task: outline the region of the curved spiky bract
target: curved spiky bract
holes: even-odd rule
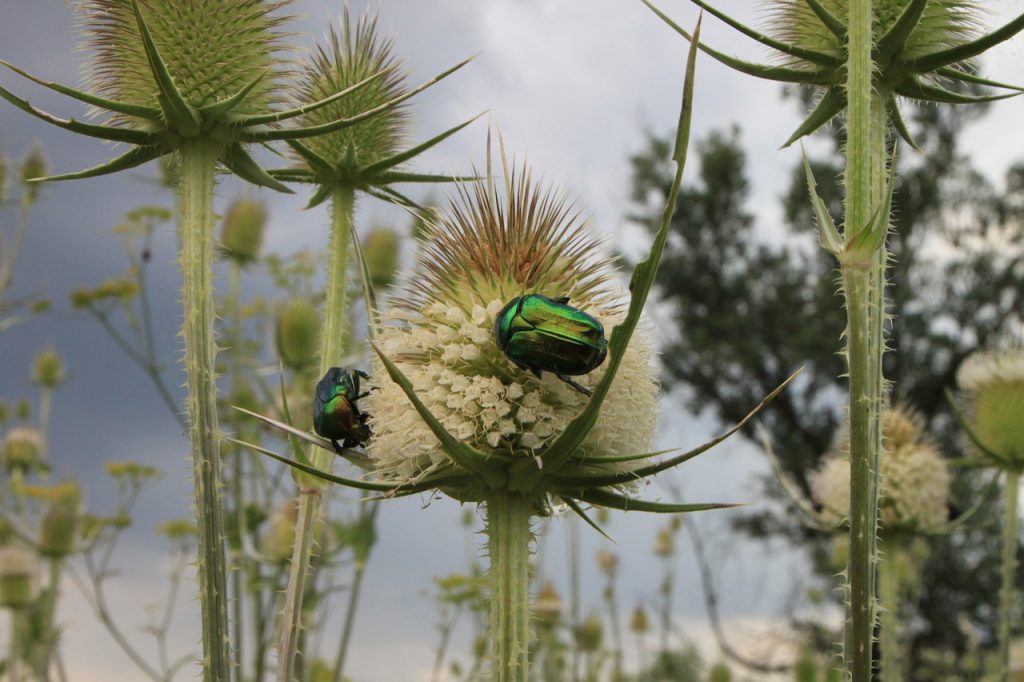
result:
[[[327,98],[377,74],[384,74],[349,96],[300,117],[298,121],[300,126],[315,126],[350,117],[382,105],[406,93],[406,76],[393,52],[393,40],[379,35],[376,15],[363,14],[354,25],[347,7],[342,15],[340,37],[332,25],[324,45],[318,46],[316,54],[304,67],[293,105],[298,107]],[[407,106],[400,104],[378,115],[349,127],[309,139],[305,145],[316,154],[336,167],[348,167],[352,170],[378,162],[395,154],[404,140],[408,119]]]
[[[232,115],[241,116],[264,113],[278,103],[282,60],[279,54],[285,34],[278,28],[288,18],[277,11],[292,0],[139,0],[138,6],[160,55],[184,100],[195,109],[201,109],[233,95],[251,83],[255,84],[242,100],[232,108]],[[161,91],[153,76],[131,0],[85,0],[77,5],[84,42],[93,56],[89,67],[89,85],[97,92],[119,102],[150,107],[159,107]],[[123,125],[146,126],[144,121],[122,114],[114,114],[112,118]]]

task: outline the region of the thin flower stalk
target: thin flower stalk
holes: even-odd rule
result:
[[[1021,473],[1019,469],[1011,469],[1006,471],[1001,567],[999,639],[1000,682],[1008,682],[1011,678],[1011,660],[1010,647],[1012,634],[1013,617],[1017,610],[1018,596],[1015,584],[1017,565],[1018,533],[1018,502]]]

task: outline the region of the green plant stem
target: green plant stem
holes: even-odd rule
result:
[[[899,615],[901,601],[900,570],[902,551],[898,538],[887,537],[881,540],[882,554],[879,564],[880,638],[881,666],[881,682],[899,682],[903,681],[902,670],[902,653],[900,649],[898,628],[900,620]]]
[[[488,546],[490,563],[488,572],[490,592],[490,634],[492,645],[492,679],[496,682],[526,682],[530,677],[528,653],[530,631],[529,578],[529,562],[531,535],[529,526],[532,507],[531,501],[523,496],[497,491],[486,501]]]
[[[355,619],[364,578],[370,548],[368,547],[364,550],[359,550],[365,555],[356,557],[354,572],[349,591],[349,601],[347,606],[339,651],[335,663],[332,680],[336,682],[341,682],[349,646],[354,629]],[[366,522],[373,528],[379,508],[379,502],[368,502],[362,499],[359,504],[359,524]]]
[[[286,590],[278,647],[277,682],[292,682],[301,624],[302,601],[309,569],[313,543],[313,531],[321,510],[324,485],[322,480],[302,475],[296,477],[299,483],[298,512],[289,578]],[[325,311],[320,343],[320,376],[340,362],[343,352],[347,315],[347,279],[350,242],[354,209],[354,190],[350,187],[339,186],[332,194],[331,231],[328,258]],[[309,456],[313,466],[326,471],[332,470],[333,458],[332,454],[311,446]]]
[[[1018,535],[1018,501],[1021,472],[1015,469],[1009,469],[1006,473],[1006,484],[1003,525],[999,631],[1000,665],[999,682],[1007,682],[1011,679],[1010,660],[1010,648],[1012,632],[1012,619],[1017,599],[1015,584],[1017,561]]]
[[[241,551],[242,543],[241,533],[245,532],[245,504],[243,482],[243,469],[241,452],[235,447],[232,454],[231,496],[234,504],[235,517],[236,549],[233,553],[231,579],[234,668],[242,675],[244,656],[243,578],[248,572],[249,560],[245,552]],[[232,386],[237,386],[241,378],[240,356],[243,338],[240,304],[240,279],[241,267],[233,258],[230,263],[228,296],[226,302],[231,322],[230,331],[230,366]],[[237,432],[241,423],[235,415],[231,415]]]
[[[7,663],[8,671],[8,675],[11,682],[20,682],[21,677],[20,668],[20,642],[19,633],[20,627],[19,610],[15,609],[9,609],[10,619],[9,650]]]
[[[579,519],[574,515],[569,520],[569,551],[570,573],[570,628],[573,633],[580,625],[580,536]],[[579,682],[580,674],[581,653],[579,647],[574,644],[571,650],[571,673],[573,682]]]
[[[206,140],[188,139],[181,145],[180,218],[181,267],[183,274],[182,300],[184,311],[183,334],[185,342],[184,360],[188,387],[187,413],[189,420],[198,533],[198,557],[197,562],[203,646],[203,679],[207,682],[228,682],[231,678],[231,658],[229,649],[228,600],[220,475],[215,370],[213,255],[215,217],[213,212],[215,172],[219,149]]]
[[[842,262],[843,284],[848,317],[846,334],[848,346],[851,484],[849,581],[850,599],[845,652],[847,671],[853,682],[869,682],[872,675],[873,632],[876,619],[875,580],[878,485],[878,457],[881,446],[880,418],[884,387],[882,375],[885,246],[872,255],[870,267],[858,262]],[[872,80],[872,0],[851,0],[849,4],[847,82],[846,200],[844,235],[848,247],[856,235],[870,223],[874,212],[882,207],[886,183],[886,121],[884,101],[874,90]]]

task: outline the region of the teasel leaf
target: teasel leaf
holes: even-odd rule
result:
[[[843,42],[846,40],[846,26],[844,22],[835,16],[817,0],[805,0],[805,2],[827,29]]]
[[[587,503],[626,511],[639,511],[659,513],[688,513],[718,509],[732,508],[744,505],[737,503],[699,503],[693,504],[671,503],[662,503],[638,499],[601,489],[585,490],[571,497]]]
[[[228,146],[221,158],[222,163],[230,170],[241,178],[253,184],[270,188],[283,193],[293,194],[292,190],[277,180],[260,167],[256,162],[245,150],[239,142]]]
[[[283,363],[279,363],[279,390],[281,398],[281,405],[284,422],[288,425],[292,425],[294,421],[291,415],[288,403],[288,395],[285,384]],[[288,442],[291,447],[294,458],[302,464],[309,465],[311,461],[295,437],[289,432]]]
[[[197,110],[204,120],[218,119],[229,113],[240,104],[244,101],[253,88],[261,82],[269,73],[269,69],[265,71],[239,89],[236,93],[223,99],[201,107]],[[233,123],[241,123],[237,121]]]
[[[817,192],[817,183],[812,170],[805,150],[801,148],[805,173],[809,194],[816,219],[819,237],[819,242],[823,249],[837,257],[842,251],[843,247],[843,241],[825,203]]]
[[[134,116],[148,120],[155,121],[161,120],[161,111],[156,108],[130,104],[111,100],[71,88],[55,82],[46,81],[31,74],[4,60],[0,59],[0,64],[29,80],[49,89],[90,105],[127,115]]]
[[[325,185],[319,185],[311,198],[305,207],[306,210],[311,209],[321,204],[331,197],[332,191],[330,187]]]
[[[196,135],[201,130],[201,122],[197,113],[185,99],[176,85],[160,54],[143,16],[137,0],[132,0],[132,8],[135,15],[148,63],[160,92],[158,99],[166,121],[177,131],[186,136]]]
[[[991,48],[1009,39],[1024,29],[1024,13],[998,29],[973,41],[910,60],[904,63],[907,68],[917,72],[933,71],[941,67],[947,66],[979,55]]]
[[[1024,92],[1024,86],[1015,85],[984,78],[952,67],[941,67],[934,72],[938,75],[956,80],[992,87],[999,88],[1010,89]]]
[[[890,94],[886,99],[886,106],[891,124],[900,136],[915,150],[923,153],[913,137],[900,110],[897,102],[895,96]]]
[[[495,458],[478,451],[454,437],[424,405],[413,389],[412,384],[391,359],[387,357],[375,343],[369,343],[383,363],[390,377],[403,391],[436,438],[440,441],[443,450],[455,465],[469,472],[479,475],[496,487],[500,486],[500,474],[495,466]]]
[[[238,126],[249,126],[270,124],[297,117],[331,104],[391,72],[391,69],[384,69],[338,92],[314,102],[298,107],[283,111],[253,116],[244,117],[235,122]]]
[[[413,200],[389,186],[365,187],[364,192],[381,200],[413,211],[422,211],[423,207]]]
[[[169,152],[155,145],[135,147],[124,154],[101,165],[75,172],[31,179],[32,182],[51,182],[96,177],[114,173],[139,166],[149,161],[159,158]]]
[[[1021,93],[1011,93],[995,95],[977,96],[972,96],[950,91],[940,87],[928,85],[914,78],[904,80],[893,89],[897,94],[911,98],[941,103],[954,104],[970,104],[1000,100],[1018,96]]]
[[[297,428],[289,424],[238,406],[231,406],[236,410],[300,440],[341,456],[358,467],[367,470],[372,469],[372,464],[367,456],[355,450],[348,448],[343,448],[341,453],[337,453],[330,441]]]
[[[846,107],[846,98],[841,88],[837,86],[828,89],[816,106],[808,116],[786,141],[781,148],[786,148],[798,139],[811,134],[828,123]]]
[[[19,97],[0,86],[0,97],[8,101],[21,110],[57,127],[77,133],[108,141],[123,142],[140,145],[153,145],[161,139],[159,134],[134,129],[83,123],[72,118],[64,119],[37,108],[32,105],[26,100]]]
[[[608,540],[614,543],[614,541],[596,522],[589,517],[578,503],[573,498],[562,498],[566,505],[592,528]]]
[[[830,533],[835,532],[841,525],[826,523],[822,516],[814,509],[813,505],[801,492],[788,474],[784,472],[782,466],[771,445],[766,429],[758,422],[756,429],[758,437],[761,442],[763,451],[769,461],[776,479],[802,519],[803,524],[815,530]]]
[[[290,128],[250,131],[243,134],[244,140],[252,142],[259,142],[275,140],[294,140],[318,136],[349,127],[395,107],[450,75],[463,67],[475,58],[475,56],[466,59],[422,84],[376,107],[372,108],[352,117],[344,118],[325,124],[299,128]]]
[[[914,30],[918,25],[929,0],[910,0],[897,20],[878,41],[876,49],[880,56],[888,60],[899,53]]]
[[[793,57],[824,66],[837,67],[842,63],[834,56],[782,42],[774,39],[767,35],[757,31],[728,16],[702,0],[690,0],[691,2],[745,35],[766,46]]]
[[[591,456],[574,454],[572,458],[573,462],[590,466],[610,465],[648,459],[661,456],[675,451],[675,449],[665,449],[663,450],[636,454],[613,456]]]
[[[374,179],[382,184],[403,183],[453,183],[470,182],[482,180],[483,178],[479,176],[455,176],[439,174],[418,173],[395,171],[390,171],[379,174]]]
[[[342,477],[281,455],[257,445],[232,438],[225,438],[225,440],[246,448],[256,453],[273,459],[307,475],[323,480],[353,488],[364,490],[380,492],[389,492],[397,490],[400,486],[396,484]]]
[[[311,172],[310,177],[318,175],[329,177],[335,174],[336,170],[331,162],[319,155],[307,146],[295,140],[289,140],[285,143],[298,154],[309,165]],[[308,172],[307,169],[298,169],[304,172]]]
[[[477,120],[487,112],[485,111],[465,121],[414,147],[369,165],[360,170],[361,175],[374,175],[389,169],[417,156],[422,153],[432,148],[444,140],[453,135]]]
[[[882,248],[889,230],[894,192],[896,171],[896,147],[894,146],[889,161],[889,170],[885,196],[882,205],[876,208],[867,225],[863,227],[847,241],[842,258],[852,255],[859,260],[863,260],[865,265],[869,264],[875,253]]]

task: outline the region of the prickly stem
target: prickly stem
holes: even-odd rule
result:
[[[899,644],[900,576],[901,550],[898,538],[888,537],[882,540],[883,553],[879,563],[880,643],[881,682],[901,682],[904,678],[902,674],[902,657]]]
[[[999,638],[1000,656],[1000,669],[998,679],[1002,682],[1010,682],[1010,647],[1013,618],[1017,597],[1015,589],[1015,580],[1017,564],[1018,532],[1018,501],[1021,472],[1016,469],[1007,469],[1006,474],[1002,548]]]
[[[489,563],[490,609],[490,633],[492,649],[492,674],[494,682],[526,682],[529,678],[530,609],[529,600],[529,561],[531,534],[529,527],[532,503],[527,497],[497,491],[486,501]]]
[[[213,254],[215,218],[213,210],[215,170],[219,153],[218,147],[203,139],[192,139],[184,141],[181,148],[180,216],[181,268],[183,273],[184,355],[188,393],[187,405],[193,466],[195,505],[199,532],[197,565],[200,593],[203,651],[203,679],[207,682],[228,682],[231,678],[231,661],[229,646],[225,548],[221,500],[219,440],[216,397],[214,321]]]
[[[277,682],[292,682],[301,623],[302,602],[313,548],[313,531],[320,514],[324,482],[320,479],[299,475],[300,489],[298,500],[298,518],[278,646]],[[332,223],[328,255],[325,310],[320,342],[320,376],[339,363],[343,355],[347,315],[347,279],[350,242],[354,209],[354,190],[350,187],[337,187],[332,194]],[[333,455],[321,449],[311,446],[309,456],[314,467],[330,472],[333,462]],[[306,429],[310,425],[298,425]]]

